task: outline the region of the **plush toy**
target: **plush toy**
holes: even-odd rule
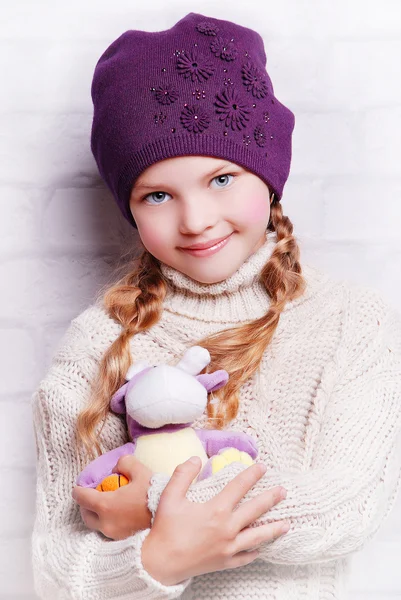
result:
[[[126,414],[129,437],[131,441],[96,458],[81,472],[76,481],[77,485],[95,488],[101,491],[111,491],[128,482],[124,475],[111,474],[120,457],[128,454],[136,457],[153,471],[171,475],[178,464],[195,455],[202,459],[202,469],[194,481],[205,479],[231,463],[238,461],[249,465],[253,464],[258,452],[254,439],[246,434],[227,430],[195,429],[190,424],[202,415],[207,405],[207,394],[221,388],[228,380],[228,373],[224,370],[218,370],[212,373],[199,374],[210,361],[210,353],[202,346],[193,346],[186,351],[176,366],[162,365],[153,366],[142,360],[131,365],[126,376],[127,382],[112,396],[110,407],[115,414]]]

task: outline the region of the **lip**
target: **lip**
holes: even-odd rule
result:
[[[200,249],[195,249],[191,247],[184,248],[180,248],[181,250],[194,256],[201,257],[209,256],[217,252],[228,244],[230,239],[231,239],[232,233],[227,236],[222,238],[219,238],[217,242],[209,242],[207,247],[204,247]],[[205,244],[202,245],[205,246]]]
[[[208,242],[201,244],[195,244],[190,246],[184,247],[180,247],[180,249],[185,250],[204,250],[209,248],[219,243],[224,240],[230,236],[225,236],[223,237],[217,238]]]

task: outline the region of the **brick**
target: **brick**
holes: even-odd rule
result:
[[[33,247],[39,240],[38,213],[38,203],[40,192],[34,189],[23,189],[19,187],[7,186],[0,186],[0,250],[8,253],[16,251],[25,251]]]
[[[291,174],[313,177],[324,177],[330,175],[359,174],[362,178],[363,168],[363,159],[361,155],[361,149],[365,134],[363,126],[363,117],[357,114],[345,114],[341,112],[327,112],[329,113],[314,114],[303,113],[297,114],[293,142],[293,153],[294,159],[291,166]]]
[[[111,193],[103,189],[79,188],[64,188],[55,190],[43,214],[43,236],[49,245],[61,245],[73,248],[83,247],[103,249],[108,246],[118,244],[123,235],[127,233],[128,227],[132,232],[132,227],[122,216]]]
[[[20,393],[29,391],[37,380],[37,374],[40,367],[37,362],[34,341],[29,331],[21,329],[16,329],[11,328],[0,328],[0,336],[3,346],[7,351],[3,353],[0,363],[0,375],[1,385],[0,398],[6,398],[9,393]]]
[[[389,241],[401,244],[400,229],[401,180],[387,180],[384,193],[383,182],[378,178],[369,177],[365,178],[344,176],[333,182],[329,181],[325,186],[320,199],[323,208],[323,235],[328,240],[364,240],[370,243],[374,241],[375,243]]]
[[[401,150],[401,138],[400,134],[401,126],[401,105],[396,107],[390,107],[371,109],[365,113],[365,121],[364,125],[365,137],[361,149],[364,155],[364,170],[369,173],[385,176],[391,176],[400,177]],[[386,185],[386,181],[382,180],[383,188],[387,195]]]
[[[35,464],[36,454],[35,442],[32,421],[32,412],[30,402],[14,402],[4,401],[0,403],[0,467],[5,468],[33,468]]]
[[[294,234],[302,244],[305,237],[312,236],[320,237],[322,234],[324,214],[324,204],[322,201],[322,180],[318,179],[312,179],[294,176],[290,176],[287,182],[281,202],[283,209],[283,214],[289,217],[294,226]]]
[[[92,302],[98,289],[107,281],[115,264],[108,264],[107,260],[114,262],[112,258],[104,257],[84,256],[54,255],[44,259],[29,259],[21,258],[0,263],[0,280],[12,282],[12,285],[4,286],[0,308],[0,317],[17,319],[31,323],[33,318],[36,324],[52,322],[57,318],[64,321],[74,316]]]
[[[2,481],[7,483],[2,490],[0,497],[0,539],[30,537],[34,521],[35,511],[36,477],[36,471],[34,468],[30,469],[10,469],[3,466],[0,470],[0,474]]]
[[[365,41],[357,38],[350,40],[342,40],[332,41],[328,46],[328,51],[324,58],[325,68],[319,71],[318,84],[324,92],[324,97],[319,96],[319,100],[322,106],[345,111],[358,111],[383,105],[387,107],[401,103],[401,86],[398,78],[393,75],[398,70],[401,54],[401,41],[389,39],[369,39]]]
[[[2,582],[1,592],[7,600],[11,600],[12,596],[18,598],[18,595],[24,595],[33,594],[33,582],[30,543],[29,537],[25,537],[18,539],[0,539],[0,578]]]
[[[89,140],[91,119],[89,114],[55,114],[24,112],[6,112],[0,114],[0,129],[2,133],[2,140],[3,152],[0,163],[0,181],[9,184],[33,184],[37,186],[51,186],[64,184],[88,186],[88,173],[94,173],[99,183],[95,161],[91,153]]]
[[[377,289],[387,301],[401,312],[401,283],[394,273],[401,261],[401,254],[389,244],[371,242],[360,243],[348,241],[343,243],[315,239],[305,239],[302,248],[304,261],[315,265],[328,273],[331,277],[351,283],[365,285]]]

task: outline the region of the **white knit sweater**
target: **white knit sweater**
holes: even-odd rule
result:
[[[70,492],[84,464],[73,443],[77,414],[87,401],[89,386],[104,352],[120,332],[121,326],[107,316],[102,306],[92,305],[73,320],[60,344],[48,372],[31,398],[37,449],[37,503],[32,542],[35,589],[40,598],[86,600],[116,599],[253,600],[333,600],[345,597],[349,555],[367,544],[394,506],[401,478],[401,317],[373,288],[333,280],[314,266],[302,266],[308,286],[304,296],[286,305],[274,336],[263,357],[260,375],[256,374],[241,389],[239,414],[228,426],[256,437],[260,459],[269,467],[266,473],[242,501],[279,484],[287,488],[287,498],[259,519],[258,523],[290,519],[291,530],[273,542],[264,544],[262,556],[246,567],[200,575],[175,586],[164,586],[152,578],[141,566],[141,544],[149,528],[119,542],[87,529]],[[133,337],[131,344],[133,360],[145,359],[155,364],[178,361],[185,349],[205,335],[263,315],[269,306],[269,297],[257,279],[276,242],[274,234],[268,234],[266,241],[228,280],[215,284],[200,284],[163,263],[161,268],[171,283],[165,302],[162,318],[154,327]],[[210,478],[192,485],[187,498],[201,502],[216,495],[244,466],[234,463]],[[128,441],[124,423],[111,413],[103,430],[104,452]],[[149,492],[149,507],[154,514],[168,476],[155,474]],[[205,414],[195,425],[202,427],[207,419]]]

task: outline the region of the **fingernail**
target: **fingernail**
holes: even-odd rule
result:
[[[267,468],[267,466],[263,463],[257,463],[259,464],[259,468],[262,473],[264,474],[266,472]]]
[[[193,464],[198,464],[199,462],[199,458],[194,456],[189,459],[189,462]]]
[[[289,531],[290,527],[290,523],[291,522],[287,521],[283,523],[282,530],[283,533],[287,533]]]
[[[283,499],[285,499],[287,495],[287,492],[285,488],[281,488],[280,494],[280,498]]]

